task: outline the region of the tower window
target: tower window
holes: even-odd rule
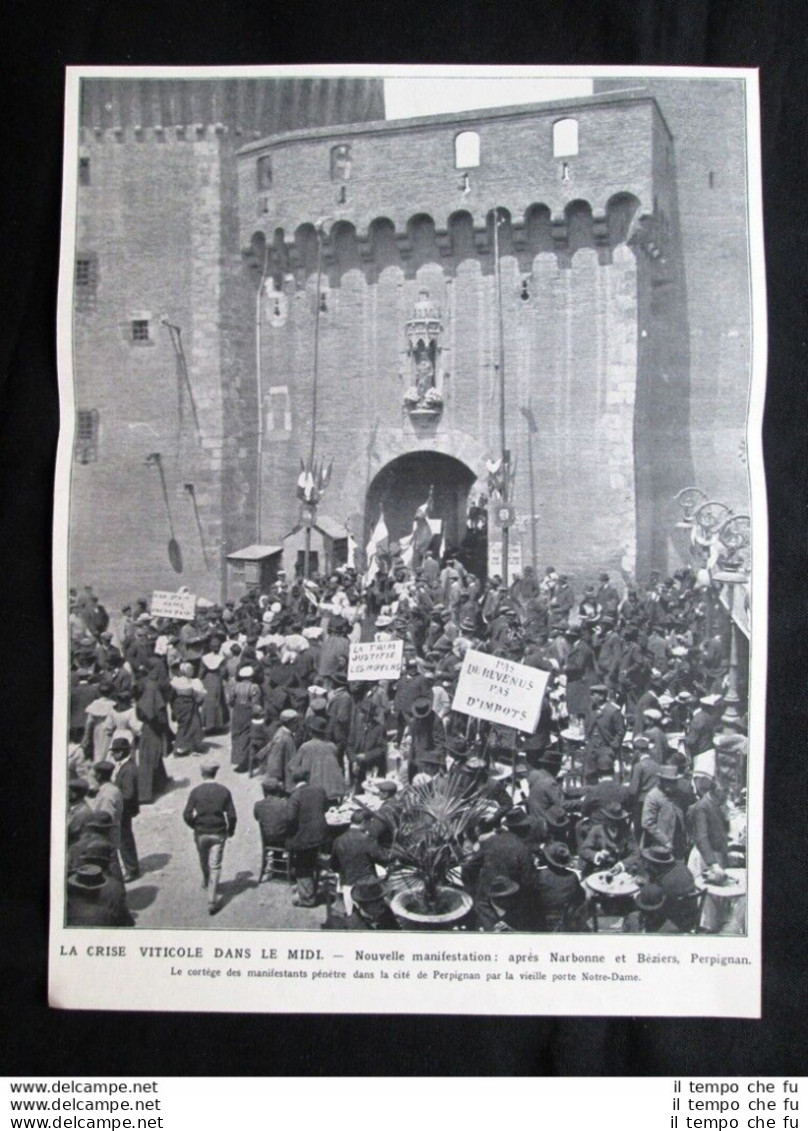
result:
[[[75,445],[75,457],[78,463],[84,464],[97,461],[98,455],[99,416],[98,410],[77,410]]]
[[[271,156],[263,156],[258,159],[256,168],[257,172],[257,188],[259,192],[268,191],[272,186],[272,161]]]
[[[90,185],[90,157],[80,157],[78,167],[78,181],[80,185]]]
[[[457,134],[454,141],[455,149],[455,167],[459,169],[478,167],[480,163],[480,137],[475,131],[465,131]]]
[[[553,124],[553,157],[560,158],[578,155],[579,149],[578,124],[577,119],[568,118],[557,121]]]
[[[148,319],[133,319],[131,322],[131,339],[133,343],[148,343],[150,340],[150,328]]]
[[[98,264],[97,255],[90,253],[78,253],[75,260],[74,286],[75,290],[75,303],[76,309],[83,310],[92,309],[95,304],[98,276]]]
[[[715,173],[711,170],[708,175],[708,184],[710,189],[713,189],[715,186]]]
[[[347,144],[340,144],[332,147],[330,157],[330,177],[333,182],[346,182],[350,179],[351,171],[351,147]]]

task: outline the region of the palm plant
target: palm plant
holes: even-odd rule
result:
[[[427,912],[436,910],[441,888],[450,885],[452,871],[466,860],[471,853],[470,835],[477,821],[490,812],[492,802],[481,795],[462,773],[455,773],[415,785],[405,792],[397,809],[388,878],[394,888],[419,889]]]

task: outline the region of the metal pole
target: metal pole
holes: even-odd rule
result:
[[[262,340],[261,309],[263,292],[268,270],[269,248],[265,242],[263,266],[256,297],[255,320],[256,379],[257,387],[257,402],[258,414],[257,447],[256,498],[256,541],[259,545],[262,540],[262,490],[264,415],[262,377]]]
[[[502,500],[503,504],[507,504],[509,500],[510,459],[506,444],[504,335],[498,231],[499,223],[499,208],[494,208],[494,246],[496,295],[498,330],[500,399],[500,437],[503,475]],[[506,522],[502,528],[502,580],[504,585],[508,586],[509,564],[509,526]]]
[[[529,425],[528,432],[529,481],[530,493],[531,517],[531,554],[533,570],[535,575],[537,567],[537,543],[536,514],[535,485],[533,455],[532,429]]]
[[[317,223],[317,234],[318,238],[314,336],[313,354],[312,394],[310,445],[307,469],[313,475],[316,439],[319,357],[319,333],[320,327],[323,233],[324,219]],[[309,579],[310,573],[311,539],[311,525],[307,520],[305,528],[304,559],[303,573],[305,581]]]

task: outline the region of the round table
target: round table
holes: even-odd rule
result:
[[[730,882],[724,883],[711,883],[702,875],[696,877],[695,884],[698,890],[720,899],[734,899],[746,894],[746,870],[739,868],[726,868],[725,873]]]
[[[609,898],[629,896],[633,896],[640,889],[640,885],[634,876],[626,872],[622,872],[612,875],[610,870],[605,870],[591,874],[582,882],[595,894]]]
[[[622,872],[612,875],[610,869],[591,874],[583,880],[583,884],[594,896],[590,905],[592,913],[592,927],[595,934],[600,932],[599,914],[609,919],[614,917],[615,912],[620,915],[620,908],[609,910],[609,901],[624,898],[631,898],[641,887],[634,876],[626,872]],[[614,929],[614,925],[607,929]]]

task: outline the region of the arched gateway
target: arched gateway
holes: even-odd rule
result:
[[[365,543],[383,512],[390,540],[399,541],[411,534],[416,511],[431,497],[430,517],[441,524],[435,531],[432,545],[436,549],[443,543],[447,550],[456,549],[469,568],[479,575],[485,573],[487,548],[485,532],[472,532],[467,525],[469,498],[477,478],[469,466],[455,457],[433,450],[415,450],[394,458],[384,465],[373,478],[366,493],[365,512]]]

